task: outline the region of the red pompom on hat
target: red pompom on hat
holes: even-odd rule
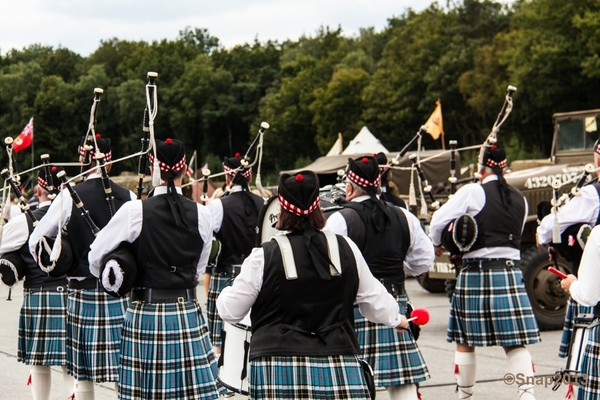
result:
[[[56,172],[57,171],[57,167],[55,166],[54,165],[51,169],[52,172]]]
[[[96,139],[102,138],[101,137],[100,133],[96,133],[95,138],[96,136]]]
[[[174,141],[170,138],[167,138],[165,141],[165,142],[167,145],[171,145],[173,142]]]
[[[362,158],[362,162],[365,164],[367,164],[369,160],[367,159],[369,158],[366,157]]]
[[[236,152],[235,155],[236,158],[240,158],[241,156],[242,155],[238,152]]]
[[[303,180],[303,176],[301,174],[297,174],[295,178],[296,181],[298,182],[302,182]]]

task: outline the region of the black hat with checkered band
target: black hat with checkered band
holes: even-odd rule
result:
[[[84,136],[78,149],[79,155],[85,157],[87,153],[93,161],[96,155],[96,143],[99,151],[104,154],[104,160],[107,162],[112,159],[111,142],[109,138],[105,138],[101,137],[100,133],[95,133],[95,142],[93,137],[89,136]]]
[[[381,179],[379,165],[377,158],[370,156],[366,156],[355,159],[348,159],[348,164],[346,173],[349,180],[364,189],[370,193],[375,193],[380,185]]]
[[[252,167],[249,166],[245,168],[242,167],[242,157],[240,153],[236,153],[234,157],[224,157],[223,162],[223,169],[226,174],[234,178],[239,170],[241,176],[247,178],[251,175],[252,171]]]
[[[168,138],[163,141],[159,139],[156,140],[156,156],[161,172],[167,176],[167,179],[173,178],[185,167],[186,163],[185,149],[183,144],[181,141],[174,139]],[[148,155],[151,165],[153,165],[155,158],[151,151]]]
[[[298,216],[307,216],[319,207],[320,202],[319,191],[319,180],[317,174],[312,171],[306,170],[293,174],[282,174],[279,179],[278,196],[281,207],[285,210]]]
[[[59,193],[61,188],[61,180],[56,176],[62,169],[61,167],[53,166],[39,168],[37,182],[39,186],[47,191],[52,195],[55,195]]]
[[[507,166],[506,151],[502,148],[498,148],[495,144],[490,147],[487,147],[484,152],[481,162],[483,166],[491,168],[495,172],[503,169]]]

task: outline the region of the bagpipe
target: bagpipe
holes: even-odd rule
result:
[[[460,258],[464,253],[469,252],[477,240],[478,236],[478,229],[477,222],[474,217],[468,214],[463,214],[448,223],[442,232],[441,241],[442,246],[450,253],[450,258],[458,263],[457,257]],[[486,138],[480,147],[478,158],[479,170],[485,166],[482,164],[485,152],[489,148],[495,145],[497,141],[497,135],[500,129],[501,125],[505,122],[513,107],[513,102],[512,95],[516,92],[517,88],[509,84],[504,100],[503,104],[490,133]],[[454,194],[456,189],[457,179],[455,175],[456,169],[456,141],[449,141],[451,155],[450,166],[451,176],[447,179],[450,183],[450,195]],[[475,176],[476,181],[482,178],[478,170]]]

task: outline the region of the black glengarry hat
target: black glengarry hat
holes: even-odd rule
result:
[[[347,174],[347,179],[368,191],[376,191],[380,184],[381,180],[379,164],[376,158],[372,156],[365,156],[354,160],[352,159],[348,159]]]
[[[179,140],[167,138],[165,141],[158,139],[156,141],[156,157],[158,160],[159,167],[162,172],[172,173],[173,178],[182,169],[183,169],[186,163],[185,149],[183,143]],[[152,165],[154,162],[155,158],[153,153],[149,151],[149,160]]]
[[[109,138],[102,138],[100,134],[96,132],[95,139],[95,143],[92,137],[88,136],[86,141],[86,136],[82,137],[81,143],[78,149],[80,155],[85,157],[87,152],[92,160],[95,159],[96,153],[96,148],[94,144],[97,143],[99,151],[104,154],[105,158],[104,158],[107,162],[112,159],[111,142]]]
[[[38,174],[37,182],[39,186],[47,191],[51,194],[59,194],[61,187],[61,180],[57,177],[57,173],[63,169],[61,167],[53,166],[48,167],[43,167],[39,169]]]
[[[252,171],[252,167],[242,168],[242,158],[240,153],[236,153],[234,157],[224,157],[223,162],[223,169],[229,176],[234,177],[236,176],[238,169],[241,175],[245,178],[247,178],[251,175]]]
[[[279,179],[278,195],[280,204],[283,209],[298,216],[307,216],[319,207],[320,202],[319,191],[319,180],[317,174],[312,171],[305,170],[293,175],[287,174],[282,174]]]

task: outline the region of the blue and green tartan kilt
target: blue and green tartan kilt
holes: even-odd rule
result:
[[[250,361],[249,386],[249,393],[250,399],[312,399],[316,400],[325,399],[370,399],[361,364],[356,355],[340,355],[338,356],[308,357],[298,356],[282,356],[260,357]]]
[[[218,367],[216,357],[212,349],[206,325],[198,301],[188,301],[180,303],[163,303],[153,304],[137,301],[130,304],[125,317],[122,336],[119,399],[215,399],[225,392],[217,386]]]
[[[583,313],[588,314],[593,313],[593,307],[589,307],[585,306],[579,304],[570,297],[569,298],[566,311],[565,320],[558,356],[565,359],[568,355],[569,346],[571,338],[573,326],[575,319],[578,315]]]
[[[224,288],[232,285],[234,279],[231,275],[225,274],[214,274],[211,276],[209,289],[207,297],[207,318],[208,328],[210,335],[210,339],[213,347],[221,347],[221,333],[223,326],[223,322],[218,313],[216,305],[216,302],[219,295]]]
[[[30,365],[41,365],[45,366],[66,364],[66,318],[67,292],[50,291],[42,291],[29,293],[26,288],[20,313],[18,336],[18,351],[17,355],[18,361]]]
[[[430,377],[427,367],[420,351],[410,331],[399,333],[393,328],[380,324],[373,323],[364,318],[360,312],[358,306],[354,306],[354,315],[355,330],[361,351],[360,358],[368,362],[374,371],[375,383],[377,387],[387,387],[422,382]],[[401,313],[405,314],[407,299],[406,295],[401,295],[397,297]]]
[[[596,400],[600,398],[600,327],[596,327],[588,330],[588,340],[581,364],[581,372],[586,375],[588,381],[584,384],[578,386],[577,400]]]
[[[115,382],[119,380],[119,353],[121,341],[121,331],[124,317],[128,302],[128,298],[117,298],[109,295],[100,288],[81,290],[69,290],[67,316],[67,372],[78,380],[82,380],[94,382]]]
[[[518,268],[488,269],[471,268],[462,270],[458,277],[456,287],[451,302],[450,315],[447,334],[447,342],[453,341],[471,346],[483,347],[488,346],[517,346],[540,342],[539,330],[524,286],[522,274]]]

